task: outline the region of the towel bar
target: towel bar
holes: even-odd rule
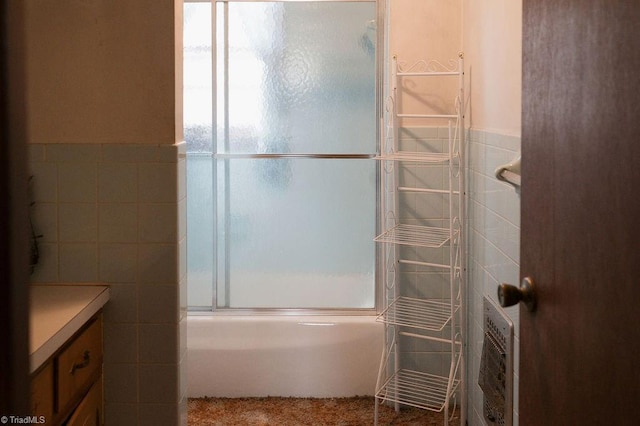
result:
[[[519,191],[521,184],[521,156],[519,155],[516,159],[509,163],[504,165],[499,166],[495,171],[495,175],[498,180],[508,183],[514,186],[517,191]]]

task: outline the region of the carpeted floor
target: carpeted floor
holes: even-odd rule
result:
[[[373,397],[333,398],[283,398],[270,397],[266,398],[208,398],[188,399],[188,425],[193,426],[296,426],[368,426],[374,424],[374,407],[375,401]],[[392,407],[381,405],[379,411],[379,425],[427,426],[444,425],[444,415],[441,413],[413,408],[395,412]],[[459,415],[457,411],[450,425],[459,426]]]

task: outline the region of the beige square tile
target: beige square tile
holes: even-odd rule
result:
[[[142,403],[151,403],[170,404],[177,408],[177,404],[179,400],[178,389],[178,364],[139,364],[139,381],[140,385],[139,392],[139,401]],[[176,420],[174,417],[171,424],[175,424]],[[141,411],[141,418],[143,416]]]
[[[58,211],[56,203],[46,203],[38,202],[31,206],[32,222],[35,234],[42,236],[37,240],[42,243],[49,242],[54,242],[58,241]]]
[[[186,365],[187,349],[187,320],[186,316],[180,319],[179,326],[179,361],[181,366]],[[186,380],[186,368],[184,372]]]
[[[110,363],[104,362],[104,379],[105,403],[138,403],[138,364],[130,364]]]
[[[102,282],[111,283],[135,283],[137,279],[137,255],[138,249],[136,244],[120,243],[99,243],[99,277]]]
[[[179,407],[177,403],[171,404],[140,404],[139,411],[140,409],[140,417],[139,426],[174,426],[179,424]]]
[[[34,267],[34,271],[30,278],[32,282],[36,283],[59,282],[58,267],[58,243],[38,243],[38,251],[39,253],[38,262]]]
[[[97,162],[99,158],[100,145],[96,144],[46,144],[46,155],[47,161],[64,162]]]
[[[58,198],[60,202],[95,202],[97,199],[97,163],[64,162],[58,164]]]
[[[99,201],[104,202],[137,202],[137,164],[127,163],[101,163],[99,166],[99,174],[98,179],[99,189]]]
[[[104,357],[105,363],[133,363],[138,362],[138,324],[109,323],[105,321],[103,330],[104,338]]]
[[[177,200],[181,200],[185,199],[187,193],[186,170],[186,159],[183,158],[178,161],[178,166],[177,170],[178,176],[178,191]]]
[[[138,404],[132,403],[105,403],[104,407],[105,411],[104,419],[105,425],[138,425]]]
[[[179,297],[177,285],[171,286],[157,285],[159,286],[140,286],[138,290],[138,314],[140,323],[161,324],[177,324],[179,320]]]
[[[140,324],[139,347],[139,361],[142,363],[156,363],[169,364],[178,363],[179,359],[179,338],[178,334],[179,328],[179,324]]]
[[[138,197],[141,202],[157,203],[168,202],[176,202],[178,195],[177,163],[144,163],[139,165],[138,188]]]
[[[129,242],[137,242],[138,216],[137,218],[138,208],[136,204],[106,203],[99,204],[99,238],[100,242],[118,242],[122,243]]]
[[[177,241],[178,227],[178,216],[177,205],[174,203],[150,204],[145,203],[139,205],[139,238],[140,242],[174,243]]]
[[[32,202],[57,202],[58,196],[58,166],[56,163],[40,162],[30,162],[30,173],[33,177],[30,183],[31,195]]]
[[[87,282],[92,283],[97,281],[97,244],[93,243],[61,243],[59,246],[59,279],[63,282]]]
[[[138,247],[138,278],[140,283],[151,284],[174,284],[177,288],[178,280],[178,261],[177,244],[140,244]]]
[[[178,206],[178,238],[181,239],[186,237],[187,233],[187,203],[186,198],[179,201]]]
[[[110,297],[109,301],[104,308],[104,314],[105,322],[112,323],[137,323],[138,317],[138,300],[137,287],[132,284],[110,284]]]
[[[132,163],[136,163],[143,160],[140,155],[141,151],[141,145],[137,144],[103,144],[101,148],[101,161],[104,162]]]
[[[180,281],[185,280],[186,283],[187,271],[187,241],[186,237],[181,239],[178,245],[178,277]]]
[[[58,218],[59,240],[62,242],[93,242],[97,241],[97,207],[96,203],[62,203],[58,205]]]

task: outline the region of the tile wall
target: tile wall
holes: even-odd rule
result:
[[[93,144],[30,144],[32,215],[35,231],[39,235],[40,261],[32,277],[33,283],[104,283],[110,286],[111,298],[104,311],[105,422],[109,425],[186,425],[186,373],[186,323],[186,190],[185,145],[115,144]]]
[[[35,283],[109,283],[113,298],[105,309],[105,379],[106,420],[112,424],[186,424],[186,374],[182,374],[186,361],[186,197],[184,145],[31,144],[30,149],[32,175],[33,222],[40,239],[41,260],[32,278]],[[492,173],[498,165],[513,160],[520,148],[520,138],[472,130],[467,138],[469,168],[467,173],[468,257],[468,370],[469,425],[482,425],[482,394],[477,382],[482,344],[482,299],[486,294],[495,301],[497,285],[501,282],[517,283],[519,276],[519,196],[512,188],[496,180]],[[441,282],[427,288],[445,298],[446,283],[439,271],[408,267],[401,272],[409,293],[419,295],[419,281]],[[403,222],[426,218],[436,221],[446,219],[447,213],[440,205],[421,202],[413,195],[400,200],[405,212]],[[444,141],[443,129],[405,130],[401,137],[405,149],[439,149]],[[444,346],[414,342],[407,361],[413,364],[428,363],[445,372],[447,354]],[[408,169],[400,179],[407,184],[428,182],[435,187],[445,184],[445,169],[432,168]],[[409,253],[421,260],[445,259],[446,252]],[[518,355],[516,351],[514,388],[514,420],[517,425]],[[519,343],[518,308],[508,308],[507,312],[516,327],[516,349]]]
[[[399,192],[397,221],[403,224],[448,227],[449,211],[449,195],[409,192]],[[441,268],[408,264],[400,264],[400,283],[401,295],[409,297],[431,299],[446,301],[450,300],[449,271]],[[441,376],[448,376],[451,360],[449,344],[400,336],[400,345],[404,354],[401,362],[404,368],[413,369]],[[400,166],[398,177],[400,186],[445,190],[449,189],[449,167],[441,164],[432,164],[404,162],[394,164],[394,168]],[[399,132],[399,150],[410,152],[433,153],[448,152],[449,129],[445,127],[402,127]],[[444,248],[428,248],[403,246],[399,247],[400,259],[442,264],[449,264],[449,249],[447,244]],[[446,328],[437,337],[450,338],[450,329]],[[455,179],[453,189],[457,188]],[[453,206],[457,210],[457,202]]]
[[[489,296],[497,306],[497,286],[503,282],[517,285],[519,280],[520,218],[520,197],[512,187],[497,180],[493,173],[498,166],[511,161],[520,153],[520,138],[482,131],[469,130],[467,139],[468,161],[467,184],[467,242],[468,246],[467,265],[467,303],[468,307],[467,358],[468,419],[470,426],[484,425],[483,414],[483,397],[481,389],[477,384],[482,349],[483,333],[483,296]],[[515,340],[514,373],[514,425],[518,425],[519,325],[519,307],[504,309],[514,325]]]

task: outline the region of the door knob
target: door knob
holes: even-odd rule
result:
[[[523,302],[529,311],[534,311],[536,307],[535,287],[531,278],[526,276],[522,280],[519,288],[515,286],[503,283],[498,286],[498,296],[499,302],[502,307],[507,307],[515,305],[520,302]]]

